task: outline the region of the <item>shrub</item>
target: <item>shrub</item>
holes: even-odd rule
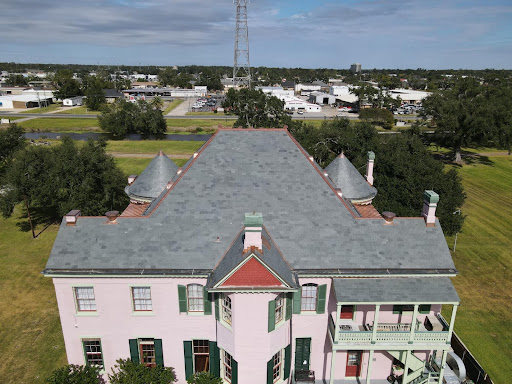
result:
[[[51,376],[46,379],[46,383],[55,384],[104,384],[105,382],[103,378],[100,374],[100,368],[87,365],[86,366],[74,365],[68,365],[52,372]]]
[[[112,370],[112,374],[107,375],[111,384],[169,384],[177,381],[175,374],[174,369],[170,367],[165,367],[158,365],[154,367],[150,367],[143,364],[135,364],[129,359],[119,359]]]
[[[198,372],[200,373],[196,373],[192,376],[187,379],[187,383],[190,384],[222,384],[223,382],[224,381],[220,378],[208,372]]]

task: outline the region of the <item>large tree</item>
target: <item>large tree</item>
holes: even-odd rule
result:
[[[165,133],[167,126],[161,110],[153,103],[147,102],[143,100],[139,100],[135,103],[129,102],[123,99],[121,99],[109,106],[99,117],[100,127],[105,131],[117,135],[124,135],[128,133],[153,134],[160,134]]]
[[[373,202],[379,211],[392,211],[402,217],[419,216],[422,210],[424,189],[434,189],[441,197],[438,207],[437,214],[440,219],[444,232],[449,235],[461,230],[463,215],[453,215],[463,204],[465,197],[460,178],[455,170],[444,172],[443,163],[434,159],[418,137],[410,134],[378,135],[374,127],[368,123],[351,123],[346,119],[338,119],[332,122],[325,122],[318,128],[303,123],[293,122],[290,128],[290,132],[324,169],[342,151],[359,170],[364,170],[367,152],[371,150],[376,153],[375,168],[375,180],[374,184],[379,192]]]
[[[229,89],[222,105],[226,112],[238,115],[238,119],[233,126],[248,128],[249,127],[263,127],[267,128],[276,127],[281,127],[285,125],[290,124],[291,120],[284,110],[284,102],[276,97],[267,95],[260,90],[256,90],[245,88],[239,90]]]
[[[26,142],[24,138],[24,133],[22,128],[14,123],[11,123],[8,128],[4,130],[0,130],[0,190],[2,185],[2,177],[6,169],[12,160],[14,154],[25,146]]]
[[[85,97],[86,95],[85,103],[87,108],[95,111],[99,110],[101,106],[105,104],[106,100],[105,97],[105,93],[103,89],[105,84],[101,78],[97,77],[90,77],[87,83],[87,87],[85,91]]]
[[[50,147],[42,146],[29,146],[25,149],[18,152],[6,172],[5,179],[5,193],[0,196],[0,204],[4,218],[12,215],[15,204],[24,202],[28,213],[32,212],[40,222],[52,222],[59,219],[71,209],[80,209],[84,215],[102,215],[107,211],[114,209],[123,210],[129,202],[124,190],[125,184],[125,178],[122,172],[117,168],[113,158],[105,152],[106,142],[90,140],[83,145],[79,147],[68,137],[64,137],[61,144]]]
[[[441,145],[445,145],[453,149],[456,162],[461,162],[461,147],[466,146],[491,146],[509,149],[512,143],[512,87],[505,85],[481,85],[475,78],[470,77],[460,79],[449,89],[435,93],[423,100],[423,107],[422,116],[426,119],[430,119],[435,127],[435,140]]]
[[[83,95],[82,90],[78,81],[73,78],[73,72],[69,69],[64,69],[57,71],[54,77],[54,83],[58,90],[55,93],[55,97],[62,100],[63,99],[71,97]]]

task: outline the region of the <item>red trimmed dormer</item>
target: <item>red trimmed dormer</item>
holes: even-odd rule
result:
[[[281,286],[283,285],[279,279],[273,274],[259,261],[253,256],[252,256],[235,272],[223,283],[222,282],[221,287],[250,287],[254,286],[261,287],[268,287]]]

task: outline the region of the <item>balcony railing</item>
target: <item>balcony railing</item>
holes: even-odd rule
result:
[[[348,329],[346,325],[338,325],[337,333],[335,323],[331,315],[329,322],[329,330],[335,344],[353,345],[386,344],[406,344],[410,342],[422,345],[436,345],[449,342],[449,333],[446,326],[443,331],[428,331],[421,324],[417,324],[414,332],[411,336],[411,324],[397,323],[398,324],[384,323],[378,324],[376,332],[374,334],[372,325],[360,326],[353,326]],[[443,326],[447,324],[441,317]]]

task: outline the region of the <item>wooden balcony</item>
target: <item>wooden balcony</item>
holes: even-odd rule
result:
[[[425,347],[428,349],[449,344],[450,340],[450,333],[445,320],[440,315],[436,315],[443,327],[443,330],[431,331],[427,330],[422,324],[417,324],[411,332],[411,324],[398,323],[394,324],[388,323],[379,323],[376,330],[373,329],[373,325],[359,325],[352,322],[346,322],[339,324],[337,329],[331,316],[329,322],[329,331],[333,342],[333,346],[340,347],[344,346],[348,348],[382,346],[405,346],[409,345],[414,348]]]

